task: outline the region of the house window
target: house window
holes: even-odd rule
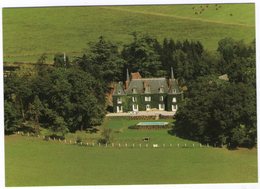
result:
[[[173,89],[173,93],[176,93],[177,92],[176,89]]]
[[[132,102],[137,102],[137,97],[132,97]]]
[[[176,97],[173,97],[172,102],[177,102]]]
[[[121,94],[121,90],[118,90],[118,94]]]
[[[160,101],[163,101],[164,99],[164,97],[162,96],[160,96]]]
[[[137,104],[133,104],[132,109],[133,107],[133,111],[138,111],[138,105]]]
[[[164,104],[159,104],[159,110],[164,110],[165,108]]]
[[[133,88],[132,91],[133,93],[137,93],[137,92],[136,88]]]
[[[120,104],[122,104],[122,98],[120,97],[117,98],[117,103]]]
[[[151,96],[145,96],[145,101],[148,102],[146,101],[151,101]]]
[[[146,110],[150,110],[151,108],[149,104],[146,105]]]
[[[178,107],[177,105],[172,105],[172,111],[176,111]]]
[[[117,106],[117,113],[119,113],[123,112],[123,107],[121,106]]]

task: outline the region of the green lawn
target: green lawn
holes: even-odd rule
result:
[[[105,127],[111,127],[114,131],[114,143],[128,144],[135,143],[135,147],[103,147],[95,146],[95,147],[67,144],[57,141],[45,141],[39,138],[13,135],[5,137],[6,186],[29,186],[84,185],[154,184],[174,184],[197,183],[246,183],[257,182],[257,153],[256,149],[249,150],[245,149],[230,151],[224,148],[200,147],[198,143],[181,139],[174,136],[168,135],[167,130],[153,131],[140,131],[127,129],[128,126],[139,121],[134,120],[113,119],[105,121]],[[142,143],[142,137],[151,137],[150,143],[167,144],[176,144],[172,147],[167,146],[164,149],[161,145],[160,148],[144,147],[140,148],[137,144]],[[182,144],[179,148],[175,145],[179,143]],[[99,133],[96,133],[93,138],[98,137]],[[187,148],[182,147],[186,142]],[[197,147],[192,147],[193,142]]]
[[[76,56],[81,54],[89,42],[97,41],[98,37],[102,35],[109,40],[121,43],[129,42],[132,38],[129,34],[135,31],[150,34],[161,40],[166,37],[182,40],[186,39],[195,40],[200,40],[204,45],[206,49],[215,50],[217,46],[217,42],[224,37],[232,37],[237,40],[244,40],[251,43],[255,36],[255,19],[254,4],[223,4],[217,11],[215,5],[209,5],[208,9],[205,5],[188,5],[160,6],[126,6],[96,7],[67,7],[45,8],[7,8],[3,10],[3,28],[4,62],[13,62],[17,61],[24,62],[35,62],[42,53],[48,53],[48,62],[51,62],[54,54],[58,52],[65,52],[70,56]],[[201,14],[195,15],[195,11],[199,11],[205,9]]]

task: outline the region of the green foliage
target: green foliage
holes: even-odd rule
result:
[[[219,45],[218,50],[220,57],[214,60],[219,60],[213,63],[214,73],[226,73],[229,79],[228,81],[224,81],[213,75],[201,77],[189,84],[186,102],[178,111],[176,117],[177,121],[176,122],[175,132],[180,136],[202,142],[220,146],[224,144],[228,145],[229,148],[235,148],[239,146],[252,147],[256,144],[256,110],[255,67],[255,49],[253,44],[247,45],[241,41],[236,41],[230,38],[226,38],[219,41]],[[210,59],[210,58],[206,56],[205,59],[208,64]]]
[[[27,115],[29,120],[31,120],[35,122],[35,132],[38,134],[40,130],[39,127],[39,118],[41,114],[41,112],[43,108],[42,103],[37,95],[34,98],[33,102],[31,103],[29,103],[28,108]]]
[[[169,75],[169,67],[173,67],[175,74],[188,89],[187,97],[184,104],[180,107],[176,116],[177,120],[175,130],[178,135],[187,138],[214,145],[226,144],[233,147],[242,146],[253,147],[256,141],[256,130],[255,51],[255,46],[254,42],[248,45],[241,41],[236,41],[230,38],[226,38],[219,41],[218,51],[214,53],[206,51],[200,42],[187,40],[181,41],[166,38],[161,45],[157,39],[148,35],[140,35],[133,33],[133,41],[124,45],[121,51],[118,45],[106,40],[101,36],[97,43],[90,43],[86,53],[72,61],[71,66],[64,66],[64,54],[56,54],[54,67],[42,67],[46,56],[41,56],[38,62],[38,69],[31,71],[29,75],[22,69],[17,71],[5,80],[5,97],[9,104],[8,111],[15,107],[24,121],[34,121],[35,131],[39,132],[40,125],[62,135],[69,131],[74,132],[78,130],[82,131],[93,126],[101,125],[105,114],[106,102],[105,93],[109,91],[109,85],[115,81],[124,80],[124,69],[129,68],[130,72],[139,71],[143,77],[156,77]],[[127,96],[123,101],[129,101],[123,106],[124,111],[132,110],[131,96]],[[137,99],[139,106],[139,110],[145,110],[146,101],[139,95]],[[224,73],[228,75],[229,81],[220,80],[217,76]],[[152,100],[150,108],[156,108],[158,102]],[[159,99],[158,95],[153,94],[151,99]],[[239,127],[243,124],[243,129]]]
[[[100,35],[98,42],[96,43],[90,43],[89,45],[89,49],[86,50],[86,54],[85,54],[81,57],[79,57],[75,60],[76,64],[80,66],[83,70],[89,73],[92,73],[94,77],[95,77],[101,81],[103,81],[107,84],[114,81],[119,81],[123,80],[122,73],[123,73],[124,61],[121,57],[119,50],[117,45],[111,42],[107,41],[101,36]]]
[[[130,72],[140,72],[140,74],[144,77],[156,77],[165,75],[165,73],[162,69],[160,58],[159,54],[156,51],[159,44],[157,40],[148,35],[139,36],[135,31],[132,35],[133,35],[133,40],[131,44],[125,45],[123,50],[122,51],[122,55],[123,57],[126,61],[126,67],[129,68]]]
[[[24,73],[22,69],[11,74],[9,77],[5,78],[4,83],[5,87],[4,90],[5,100],[6,100],[13,103],[11,103],[17,110],[17,112],[22,118],[24,121],[26,118],[26,111],[28,107],[28,104],[31,98],[32,92],[31,84],[30,79],[30,73],[29,75]]]
[[[56,67],[65,67],[65,68],[70,66],[70,64],[68,56],[65,55],[65,53],[58,53],[54,55],[54,64],[52,64]]]
[[[19,114],[12,103],[6,100],[4,102],[4,128],[5,134],[11,134],[18,129],[16,128],[18,127],[21,120],[21,116],[20,118]]]
[[[186,104],[178,110],[176,117],[176,123],[175,132],[180,136],[202,142],[220,146],[224,144],[230,145],[234,147],[241,146],[245,146],[242,140],[248,139],[250,144],[246,144],[247,147],[252,147],[255,143],[256,139],[256,135],[255,131],[256,127],[256,102],[254,90],[245,84],[231,84],[227,82],[219,83],[213,80],[202,78],[201,82],[197,80],[190,92],[187,100],[186,98]],[[240,125],[244,125],[244,129],[240,129]]]
[[[66,132],[71,131],[82,130],[95,125],[100,125],[104,116],[105,100],[103,85],[90,74],[85,72],[74,66],[70,68],[54,67],[41,70],[44,71],[33,76],[26,76],[15,73],[5,79],[5,98],[7,103],[6,108],[6,112],[16,108],[15,115],[6,114],[10,117],[21,117],[24,122],[30,121],[34,127],[35,132],[39,134],[40,126],[48,128],[53,132],[60,135],[64,135]],[[10,128],[10,122],[7,116],[7,127]],[[16,128],[16,124],[12,123]]]
[[[103,128],[103,130],[101,132],[101,137],[98,142],[102,144],[107,144],[111,143],[111,142],[113,139],[112,132],[113,132],[111,128]]]
[[[100,124],[102,119],[104,115],[104,93],[102,93],[103,90],[97,81],[89,74],[76,68],[71,68],[67,69],[61,68],[57,68],[52,71],[49,76],[50,80],[45,80],[52,85],[44,84],[45,88],[39,92],[41,97],[42,95],[43,101],[47,104],[46,108],[51,110],[46,111],[44,116],[48,119],[52,120],[52,123],[58,122],[56,125],[63,127],[63,120],[59,119],[57,121],[56,116],[62,117],[66,123],[70,131],[74,131],[79,129],[82,130],[94,125]],[[49,95],[52,98],[48,98]]]

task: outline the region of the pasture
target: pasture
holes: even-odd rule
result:
[[[249,150],[245,149],[230,151],[224,148],[200,147],[198,143],[193,147],[194,142],[182,139],[168,134],[167,130],[131,130],[127,127],[138,122],[138,120],[112,119],[107,119],[103,126],[113,128],[113,143],[130,144],[135,143],[135,146],[122,147],[102,146],[88,146],[72,144],[57,141],[45,141],[41,138],[15,135],[5,137],[5,154],[6,186],[38,186],[79,185],[118,185],[141,184],[173,184],[206,183],[246,183],[257,182],[257,153],[256,149]],[[85,138],[94,137],[90,140],[98,139],[99,133],[92,134],[86,133]],[[153,148],[150,144],[155,144],[153,143],[166,144],[166,147]],[[142,141],[142,137],[150,137],[150,141],[146,142]],[[73,137],[71,134],[66,137],[68,140]],[[183,144],[179,147],[175,146],[178,143]],[[149,144],[149,147],[145,147],[144,143]],[[171,148],[168,144],[174,144]],[[182,146],[185,142],[187,147]],[[137,145],[141,143],[141,148]]]
[[[243,40],[250,43],[255,37],[255,17],[254,4],[225,4],[219,5],[211,4],[209,5],[187,5],[143,6],[107,6],[85,7],[65,7],[43,8],[7,8],[3,9],[3,38],[4,62],[36,62],[39,57],[42,53],[46,53],[48,56],[47,62],[51,63],[55,53],[60,52],[64,52],[71,57],[81,55],[88,43],[97,41],[98,37],[102,35],[108,40],[116,42],[120,45],[127,43],[131,40],[130,33],[135,32],[149,34],[157,38],[162,42],[164,37],[180,40],[188,39],[201,41],[205,48],[209,50],[215,50],[220,39],[227,37],[231,37],[237,40]]]

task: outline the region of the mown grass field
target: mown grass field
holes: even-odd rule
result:
[[[109,6],[87,7],[66,7],[44,8],[7,8],[3,10],[3,28],[4,62],[35,62],[42,53],[47,53],[49,62],[52,62],[53,55],[58,52],[65,52],[70,56],[74,56],[81,55],[88,43],[97,41],[98,37],[102,35],[108,40],[117,42],[120,44],[128,42],[132,39],[130,35],[133,32],[147,33],[161,40],[166,37],[181,40],[187,39],[192,40],[200,40],[207,50],[215,50],[220,39],[227,37],[232,37],[237,40],[244,40],[251,43],[255,36],[255,16],[254,4],[228,4],[216,5],[212,4],[210,5],[197,5],[131,6]]]
[[[36,186],[79,185],[103,185],[156,184],[173,184],[196,183],[246,183],[257,182],[257,154],[256,149],[249,150],[243,149],[232,151],[222,148],[202,147],[191,147],[192,141],[183,140],[168,134],[167,130],[155,131],[140,131],[128,130],[127,126],[139,121],[134,121],[118,119],[114,119],[105,121],[105,126],[111,128],[115,131],[114,136],[114,142],[127,143],[140,143],[143,137],[151,137],[151,143],[166,143],[181,144],[185,143],[190,147],[185,148],[176,146],[163,148],[141,147],[137,146],[133,147],[95,147],[67,144],[57,141],[45,141],[39,138],[15,135],[5,137],[5,154],[6,186]]]

